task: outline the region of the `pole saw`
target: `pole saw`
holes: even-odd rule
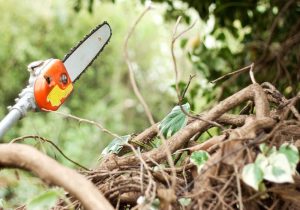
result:
[[[25,116],[27,112],[31,110],[36,111],[43,111],[47,110],[52,111],[56,111],[65,101],[70,95],[73,90],[73,85],[76,81],[93,62],[101,52],[109,41],[112,33],[108,23],[104,22],[103,24],[99,25],[88,34],[67,54],[63,60],[55,59],[52,58],[44,61],[36,61],[28,65],[28,69],[30,75],[27,87],[23,89],[15,100],[16,101],[15,105],[8,107],[9,113],[4,117],[0,123],[0,140],[6,132],[20,119]]]

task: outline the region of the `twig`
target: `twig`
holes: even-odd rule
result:
[[[183,98],[180,94],[180,92],[178,82],[178,70],[176,58],[174,51],[174,47],[176,40],[191,29],[193,28],[196,23],[196,21],[184,30],[177,35],[176,36],[178,26],[182,17],[180,16],[179,16],[173,30],[171,44],[171,52],[173,64],[175,75],[175,83],[176,91],[178,99],[178,103],[182,112],[186,115],[192,118],[200,120],[206,122],[222,129],[222,130],[226,129],[220,124],[219,124],[216,122],[208,120],[198,117],[192,115],[187,112],[186,111],[183,107],[182,104]]]
[[[58,114],[63,116],[67,118],[76,120],[80,123],[85,123],[93,125],[97,127],[103,132],[108,134],[116,138],[120,139],[122,138],[118,135],[110,131],[104,127],[99,123],[95,121],[90,120],[82,118],[69,114],[67,114],[59,111],[43,110],[46,111]]]
[[[82,175],[71,169],[61,165],[51,158],[32,147],[27,145],[13,143],[15,144],[0,144],[0,166],[5,167],[21,168],[26,170],[31,171],[47,183],[62,187],[76,198],[81,202],[85,209],[92,210],[92,209],[107,210],[112,210],[114,209],[111,205],[95,186]]]
[[[131,148],[131,149],[139,160],[140,160],[141,164],[142,165],[144,166],[146,170],[149,177],[149,181],[148,186],[145,192],[145,194],[148,198],[148,196],[151,198],[149,202],[152,203],[152,201],[153,201],[155,197],[155,193],[154,193],[150,194],[151,188],[152,188],[154,192],[156,191],[156,183],[153,181],[149,166],[147,164],[144,160],[140,153],[130,144],[126,144],[127,146]]]
[[[196,75],[194,74],[195,75],[190,75],[189,80],[183,92],[182,91],[181,100],[183,100],[188,89],[192,80]]]
[[[128,53],[128,44],[129,40],[138,24],[146,13],[152,8],[149,4],[136,20],[130,30],[125,40],[124,47],[124,54],[125,60],[127,64],[129,72],[130,79],[131,85],[133,89],[135,94],[142,105],[150,123],[151,123],[151,125],[155,124],[155,122],[152,115],[150,110],[141,93],[140,92],[139,88],[137,86],[131,61],[130,61]]]
[[[234,164],[234,169],[236,176],[236,178],[238,193],[239,209],[241,210],[245,209],[243,207],[242,197],[242,194],[240,180],[238,175],[239,175],[237,166],[235,165]]]
[[[89,171],[91,170],[74,161],[65,155],[59,147],[52,141],[40,136],[34,135],[27,135],[29,136],[24,136],[16,138],[11,140],[10,143],[11,144],[22,141],[26,139],[31,138],[37,140],[43,140],[41,141],[46,142],[52,145],[63,157],[74,164],[87,171]]]
[[[247,66],[232,72],[226,74],[210,82],[210,83],[214,83],[213,84],[230,76],[242,73],[243,72],[244,72],[250,68],[251,70],[253,63]]]
[[[151,9],[151,5],[150,5],[145,8],[145,9],[140,15],[134,23],[129,32],[126,38],[124,46],[124,56],[128,67],[130,78],[131,84],[133,88],[135,94],[143,106],[145,112],[148,118],[148,119],[152,126],[155,125],[155,122],[148,106],[140,92],[135,80],[134,73],[131,62],[128,55],[128,43],[130,38],[138,24],[146,13]],[[172,158],[171,153],[167,147],[165,141],[166,143],[165,139],[161,133],[162,132],[157,132],[160,137],[166,150],[167,156],[167,160],[169,164],[173,169],[174,167],[174,163]],[[174,188],[176,185],[176,171],[172,172],[173,176],[172,185]]]
[[[198,144],[194,146],[182,149],[177,150],[175,153],[182,153],[186,151],[194,152],[200,150],[207,150],[211,147],[215,145],[217,145],[226,139],[226,135],[224,134],[223,134],[219,136],[215,136],[211,138],[200,144]]]
[[[252,82],[252,84],[257,84],[256,80],[255,79],[253,71],[254,65],[254,64],[253,62],[250,66],[250,68],[249,72],[250,78]]]
[[[178,84],[178,71],[176,59],[174,51],[174,46],[177,39],[185,33],[189,31],[189,30],[193,28],[196,23],[196,20],[194,23],[184,30],[177,35],[176,36],[178,26],[182,17],[180,16],[179,16],[174,27],[172,35],[171,46],[171,51],[173,63],[175,74],[175,85],[178,98],[180,99],[180,92]]]

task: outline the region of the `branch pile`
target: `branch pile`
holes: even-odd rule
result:
[[[254,162],[259,151],[259,145],[263,143],[277,148],[284,143],[293,144],[300,150],[300,122],[299,113],[293,105],[299,97],[288,100],[269,83],[264,83],[261,85],[253,84],[229,97],[208,111],[199,115],[203,120],[190,118],[187,125],[170,138],[166,140],[166,144],[154,149],[147,151],[137,145],[148,144],[158,136],[158,125],[154,125],[130,140],[127,147],[132,151],[119,156],[112,154],[107,156],[98,168],[92,171],[83,172],[98,188],[117,209],[124,209],[128,207],[135,209],[148,209],[157,202],[160,209],[300,209],[300,188],[299,190],[300,179],[299,175],[293,176],[295,183],[285,184],[277,184],[269,182],[265,182],[267,190],[257,192],[241,181],[241,172],[246,164]],[[200,172],[190,160],[191,153],[200,150],[208,152],[210,157]],[[220,135],[211,137],[203,143],[197,143],[198,137],[214,126],[208,122],[213,121],[225,128]],[[228,114],[229,110],[248,102],[240,115]],[[166,149],[170,152],[175,162],[175,168],[168,165]],[[187,204],[181,203],[188,200]],[[254,108],[250,106],[253,102]]]

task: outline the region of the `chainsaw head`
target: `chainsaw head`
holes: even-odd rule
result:
[[[50,59],[41,66],[40,73],[35,82],[34,87],[34,95],[36,103],[39,109],[43,110],[47,110],[56,111],[65,101],[71,93],[73,89],[73,85],[71,81],[70,77],[62,61],[58,59]]]

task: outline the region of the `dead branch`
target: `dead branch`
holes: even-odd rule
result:
[[[65,117],[71,119],[78,121],[80,123],[85,123],[89,124],[94,125],[99,128],[102,132],[106,133],[114,137],[115,138],[121,139],[122,138],[118,135],[107,129],[101,124],[98,122],[87,119],[82,118],[69,114],[67,114],[59,111],[43,110],[45,111],[52,112]]]
[[[125,40],[124,49],[124,56],[128,67],[130,79],[131,84],[135,94],[139,100],[142,105],[150,123],[152,126],[156,124],[154,120],[151,112],[138,87],[135,80],[134,73],[132,65],[132,63],[129,58],[128,51],[128,44],[129,40],[138,24],[142,19],[147,12],[152,8],[151,5],[148,5],[136,20],[130,30]],[[173,160],[171,156],[171,153],[166,145],[164,136],[159,132],[158,134],[160,137],[166,150],[167,158],[168,163],[174,168],[174,164]],[[172,187],[174,188],[176,184],[176,174],[174,170],[173,175]]]
[[[191,203],[186,209],[234,209],[238,205],[242,208],[250,207],[257,210],[262,205],[273,207],[282,201],[293,202],[297,207],[295,199],[290,201],[291,193],[296,195],[300,194],[294,185],[291,185],[293,189],[285,194],[276,189],[272,191],[275,195],[269,195],[273,199],[271,205],[265,205],[263,200],[251,198],[255,193],[242,183],[239,174],[244,165],[255,160],[257,145],[263,142],[277,146],[287,140],[295,142],[295,145],[300,145],[300,135],[299,122],[295,120],[287,120],[283,118],[279,121],[274,120],[278,114],[279,106],[274,110],[270,111],[268,99],[272,100],[268,87],[264,86],[265,90],[259,84],[253,84],[224,100],[207,112],[199,114],[201,117],[216,121],[224,125],[230,125],[229,129],[225,130],[223,134],[213,136],[201,144],[191,141],[198,132],[204,132],[211,127],[211,124],[189,117],[188,124],[165,143],[173,154],[186,153],[176,168],[169,165],[165,168],[161,166],[166,162],[166,155],[163,145],[156,149],[143,153],[133,147],[140,142],[147,143],[158,134],[157,123],[139,134],[131,140],[132,145],[127,145],[135,154],[118,157],[114,155],[107,158],[97,170],[83,172],[108,198],[113,205],[121,208],[126,205],[133,209],[148,208],[150,203],[155,197],[159,199],[163,208],[179,209],[178,198],[191,198]],[[194,165],[189,161],[190,153],[198,150],[207,150],[211,156],[199,174]],[[255,105],[255,114],[239,115],[225,113],[238,105],[249,100],[253,101]],[[170,184],[174,179],[172,172],[176,171],[176,185],[170,189]],[[137,200],[142,197],[146,198],[145,203],[137,204]],[[278,195],[285,197],[277,201],[273,197]],[[285,104],[282,99],[275,94],[277,100]],[[170,198],[163,192],[169,192]]]
[[[62,187],[80,201],[85,208],[90,210],[95,209],[104,209],[102,210],[114,209],[111,205],[105,198],[97,189],[94,185],[83,176],[79,174],[75,171],[66,167],[61,165],[54,160],[40,152],[31,146],[12,143],[14,144],[0,144],[0,163],[1,167],[14,168],[18,168],[27,170],[32,172],[35,174],[48,184],[54,185]]]
[[[254,100],[256,108],[256,114],[257,118],[269,117],[270,111],[268,102],[262,88],[257,84],[253,84],[242,90],[238,92],[221,102],[209,111],[207,113],[203,118],[211,121],[215,120],[223,114],[241,103],[251,99]],[[194,135],[209,124],[204,121],[196,120],[178,132],[167,141],[167,145],[171,152],[173,153],[194,136]],[[100,168],[109,169],[113,169],[125,165],[135,164],[139,164],[139,160],[134,156],[128,156],[126,157],[118,157],[113,160],[107,160],[101,164]],[[143,159],[147,161],[149,156],[156,161],[160,161],[166,158],[164,148],[161,147],[142,154]]]
[[[151,5],[145,8],[145,9],[136,20],[130,30],[125,40],[124,47],[124,54],[125,60],[127,64],[129,72],[130,80],[131,84],[135,94],[139,100],[143,107],[146,114],[151,125],[155,124],[155,122],[152,115],[150,110],[141,93],[140,92],[135,79],[134,72],[131,61],[130,61],[128,53],[128,44],[129,40],[138,24],[146,13],[151,9]]]
[[[40,136],[34,135],[26,135],[28,136],[24,136],[16,138],[11,140],[10,143],[15,143],[26,140],[26,139],[30,139],[41,140],[43,142],[49,143],[51,145],[66,159],[75,165],[83,169],[88,171],[89,169],[80,164],[75,161],[71,159],[66,155],[64,153],[54,142],[50,140]]]
[[[178,71],[176,57],[174,51],[174,46],[177,39],[193,28],[196,23],[196,21],[187,28],[178,34],[177,33],[177,29],[181,19],[181,16],[179,16],[174,27],[172,36],[171,45],[171,52],[173,64],[173,68],[175,73],[175,84],[178,101],[178,103],[182,112],[189,117],[204,121],[210,124],[222,128],[220,129],[224,129],[224,127],[216,122],[210,120],[204,119],[198,116],[195,116],[191,115],[183,108],[182,104],[184,93],[181,97],[178,83],[179,78],[178,77],[179,72]],[[190,84],[191,76],[190,78],[189,82]]]
[[[213,84],[218,82],[219,81],[229,77],[233,75],[239,75],[241,73],[245,72],[247,70],[252,68],[253,63],[249,65],[240,69],[234,71],[226,74],[210,82],[210,83],[214,83]]]

